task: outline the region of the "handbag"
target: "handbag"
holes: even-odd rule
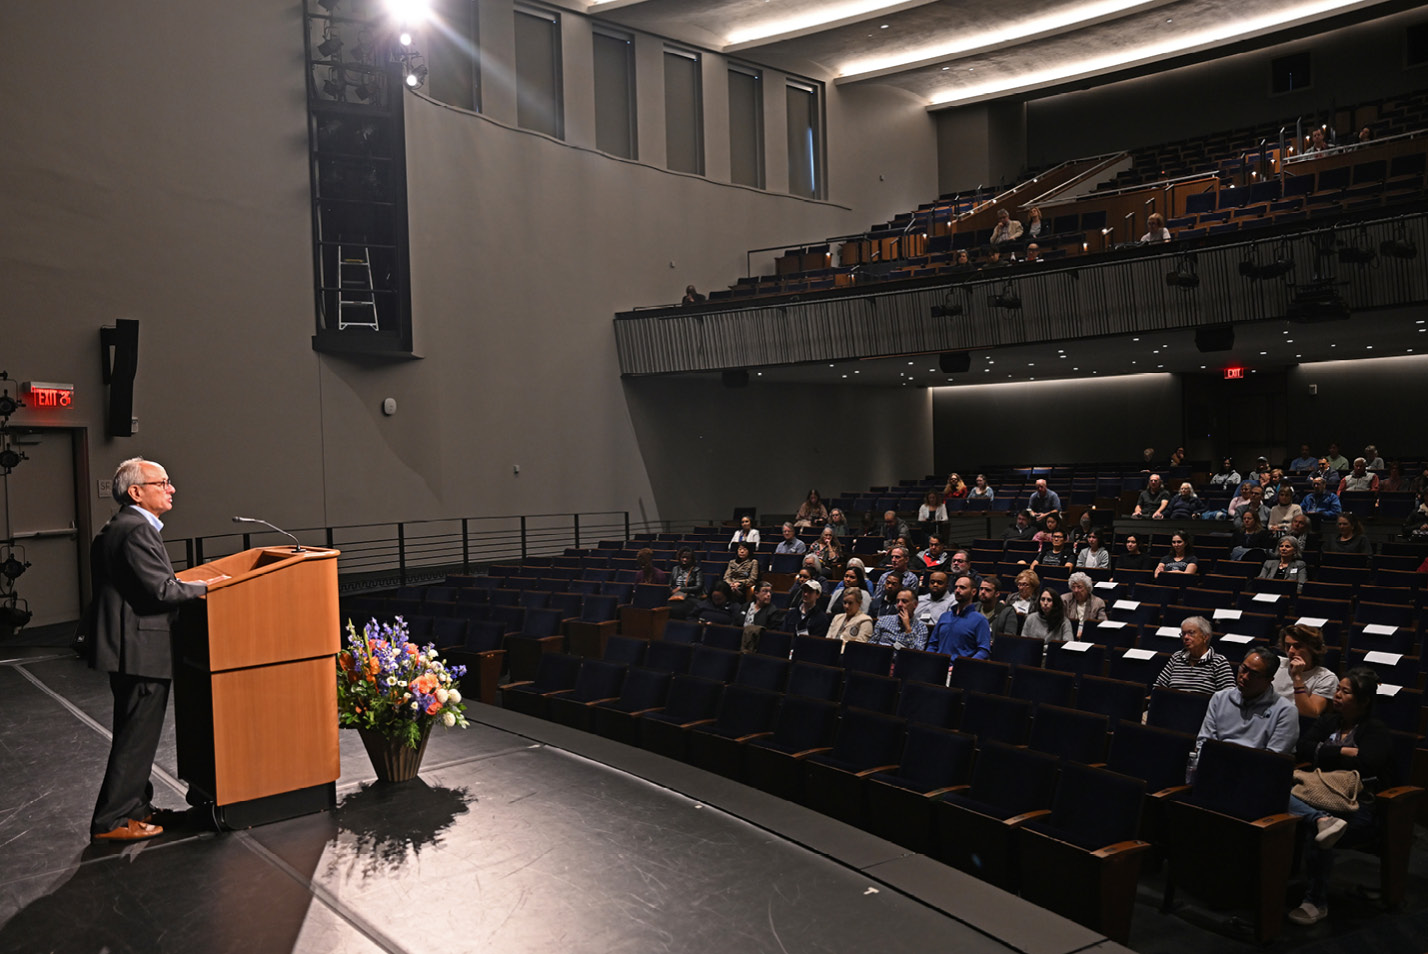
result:
[[[1340,815],[1357,812],[1359,808],[1359,797],[1363,790],[1360,774],[1355,770],[1340,770],[1326,771],[1315,769],[1311,771],[1294,770],[1295,783],[1290,793],[1314,808]]]

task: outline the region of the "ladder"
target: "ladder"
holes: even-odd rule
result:
[[[378,316],[374,293],[369,250],[367,246],[346,247],[338,246],[338,330],[357,327],[379,330]]]

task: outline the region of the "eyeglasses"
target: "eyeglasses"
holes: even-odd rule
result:
[[[173,483],[167,478],[161,480],[144,482],[140,482],[138,486],[158,486],[165,487],[169,489],[175,489]]]

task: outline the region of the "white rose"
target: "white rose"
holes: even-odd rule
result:
[[[440,703],[446,704],[449,698],[449,691],[443,688],[438,688],[435,693],[435,696]]]
[[[410,708],[413,710],[419,710],[419,703],[415,701],[410,703]]]
[[[389,676],[386,681],[388,686],[394,686],[397,684],[397,680],[395,676]]]
[[[445,727],[453,727],[457,719],[452,712],[447,712],[442,714],[442,721]]]
[[[461,693],[456,689],[451,689],[448,693],[448,701],[453,704],[461,703],[462,699]]]

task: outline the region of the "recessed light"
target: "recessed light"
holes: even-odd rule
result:
[[[1139,342],[1141,338],[1137,337],[1133,337],[1132,340],[1134,342]]]
[[[1158,363],[1157,368],[1161,369],[1165,368],[1163,364],[1159,364]]]
[[[1330,346],[1331,348],[1335,348],[1338,346],[1335,344],[1331,344]]]
[[[907,362],[908,366],[911,366],[915,363],[911,361]]]
[[[889,24],[881,24],[879,29],[887,29],[889,28]]]
[[[757,372],[758,377],[759,376],[763,376],[763,372]]]
[[[852,373],[856,374],[860,374],[860,370],[856,370]]]
[[[1259,353],[1262,357],[1263,356],[1267,355],[1267,351],[1262,351]]]
[[[835,365],[831,363],[829,365],[830,368],[833,368]]]
[[[945,66],[940,69],[943,71],[949,71],[951,67]]]
[[[1079,367],[1073,367],[1073,371],[1079,371]]]
[[[1373,350],[1373,346],[1371,345],[1367,345],[1365,350]]]
[[[846,373],[842,375],[842,378],[846,379],[848,376]]]

